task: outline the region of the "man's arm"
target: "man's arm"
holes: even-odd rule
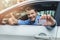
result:
[[[24,9],[25,6],[23,5],[27,5],[25,4],[29,3],[29,1],[26,1],[19,3],[7,8],[1,11],[0,10],[0,14],[4,14],[14,12],[18,10],[19,10],[19,11]]]
[[[11,16],[11,18],[9,18],[8,23],[11,25],[17,24],[20,25],[28,25],[29,24],[29,20],[19,20],[21,19],[18,20],[14,17],[12,13],[10,14]]]
[[[17,24],[18,20],[14,17],[12,13],[10,13],[11,17],[11,18],[8,19],[8,23],[11,25]]]

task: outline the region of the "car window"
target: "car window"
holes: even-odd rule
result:
[[[13,17],[11,18],[12,15],[14,16],[15,19],[17,19],[17,20],[22,20],[26,22],[23,22],[25,24],[27,23],[27,25],[30,25],[31,24],[30,21],[29,21],[30,20],[27,14],[26,9],[27,7],[31,7],[34,8],[37,11],[37,14],[40,16],[44,15],[44,14],[48,15],[48,14],[52,16],[54,18],[55,17],[56,11],[57,10],[58,2],[35,2],[35,3],[30,3],[30,4],[27,4],[17,8],[17,9],[15,9],[16,11],[14,11],[9,14],[6,15],[2,14],[2,18],[1,19],[2,21],[1,21],[1,24],[9,24],[9,22],[8,21],[10,21],[13,22],[13,24],[15,24],[15,22],[13,22],[14,19],[13,19]],[[39,23],[39,20],[36,18],[35,21],[38,21],[33,23],[34,26],[34,25]],[[44,23],[44,22],[41,22],[41,23]],[[12,10],[14,10],[13,8]],[[8,11],[7,13],[9,13]],[[32,16],[34,16],[33,14]],[[18,24],[18,22],[16,24]],[[33,17],[32,17],[33,20]],[[13,14],[11,15],[11,14]],[[27,21],[27,20],[29,20]],[[39,18],[39,17],[38,17]],[[21,22],[22,22],[22,21]],[[38,22],[38,23],[37,22]]]

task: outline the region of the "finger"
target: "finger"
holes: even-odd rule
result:
[[[47,15],[44,15],[44,19],[47,19]]]
[[[49,21],[51,19],[51,15],[47,15]]]
[[[45,14],[41,16],[41,19],[46,19],[47,14],[46,16]]]
[[[52,16],[48,15],[48,19],[50,22],[54,22],[54,20]]]

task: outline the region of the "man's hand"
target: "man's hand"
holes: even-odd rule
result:
[[[48,15],[45,15],[41,16],[41,19],[45,19],[46,21],[46,23],[44,23],[44,26],[53,26],[56,22],[52,16]]]
[[[10,16],[11,14],[11,18],[9,18],[8,23],[12,25],[17,24],[17,20],[13,15],[11,12]]]

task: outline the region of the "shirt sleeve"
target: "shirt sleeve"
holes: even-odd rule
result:
[[[29,21],[27,20],[18,20],[18,25],[28,25],[29,23]]]

